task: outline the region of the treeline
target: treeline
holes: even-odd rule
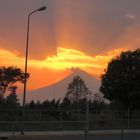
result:
[[[20,104],[18,99],[16,93],[11,93],[6,97],[2,97],[1,95],[0,100],[0,109],[17,109],[21,107],[21,104]]]
[[[32,101],[28,103],[26,103],[26,109],[38,109],[57,110],[78,110],[82,109],[85,110],[87,102],[88,102],[91,109],[96,109],[94,108],[102,109],[106,107],[107,106],[102,95],[98,93],[94,94],[90,91],[81,77],[77,75],[78,76],[73,77],[73,80],[69,84],[67,90],[66,96],[62,99],[57,100],[53,99],[52,101],[45,100],[47,101],[41,102],[36,102]],[[15,67],[1,67],[0,70],[0,81],[1,85],[0,87],[1,91],[0,98],[0,108],[9,109],[18,109],[22,108],[22,106],[19,101],[17,97],[16,90],[17,89],[16,82],[24,82],[24,74],[19,68]],[[4,96],[6,92],[10,92],[8,96],[6,97]]]
[[[50,101],[46,100],[43,102],[38,102],[40,101],[34,102],[33,100],[28,103],[26,103],[25,108],[28,110],[49,110],[53,111],[62,110],[81,110],[85,111],[87,106],[87,98],[83,98],[73,102],[67,97],[66,97],[63,99],[56,100],[54,99]],[[19,111],[22,107],[22,106],[19,101],[17,97],[16,93],[11,93],[6,97],[0,98],[0,109],[19,109]],[[99,100],[93,99],[95,100],[90,100],[88,101],[89,105],[89,110],[99,111],[108,109],[109,105],[104,102],[104,100]]]
[[[66,111],[67,110],[81,110],[85,111],[87,106],[87,102],[86,98],[82,99],[81,99],[77,102],[71,102],[66,96],[62,101],[60,100],[55,100],[49,101],[47,100],[41,103],[40,102],[36,102],[36,103],[33,101],[29,102],[31,103],[26,104],[26,109],[33,109],[31,110],[35,109],[44,110],[49,110],[53,111],[62,110]],[[94,111],[92,110],[96,111],[94,110],[98,111],[105,110],[109,107],[108,106],[107,104],[103,102],[93,101],[89,101],[89,110]]]
[[[91,110],[111,108],[111,109],[122,110],[128,110],[126,109],[135,110],[140,110],[140,49],[135,49],[137,50],[123,52],[118,56],[117,56],[111,60],[108,64],[107,68],[105,69],[104,73],[101,77],[101,84],[100,89],[99,89],[101,93],[97,94],[93,94],[90,90],[86,85],[83,80],[80,76],[76,76],[72,78],[74,79],[69,84],[67,89],[66,96],[64,99],[48,101],[47,100],[42,103],[38,102],[31,101],[30,103],[26,104],[26,108],[33,109],[48,109],[52,110],[63,109],[67,110],[68,109],[85,109],[86,103],[88,101],[90,105],[89,105]],[[23,83],[24,81],[24,72],[22,72],[20,68],[14,67],[0,67],[0,108],[19,108],[23,107],[20,105],[16,95],[16,88],[17,90],[16,82],[20,82]],[[6,97],[4,96],[7,91],[11,93]],[[108,104],[106,104],[106,100],[109,100]],[[100,95],[102,95],[102,98],[100,98]],[[29,74],[27,76],[29,79]],[[97,95],[97,97],[95,96],[93,95]]]

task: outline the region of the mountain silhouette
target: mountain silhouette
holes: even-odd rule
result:
[[[89,89],[91,91],[94,93],[98,92],[99,84],[100,86],[100,81],[91,75],[87,73],[84,71],[77,69],[75,70],[74,70],[72,74],[71,74],[67,77],[56,83],[52,85],[44,87],[34,90],[31,91],[27,93],[27,97],[26,99],[28,102],[32,100],[37,101],[43,102],[45,100],[50,100],[54,99],[58,100],[59,99],[63,99],[65,97],[67,90],[68,85],[72,82],[74,76],[78,76],[77,75],[81,77],[85,83],[86,85]]]

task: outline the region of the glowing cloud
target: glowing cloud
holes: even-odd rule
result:
[[[31,75],[31,76],[28,83],[28,89],[32,89],[37,88],[48,85],[53,84],[58,81],[69,75],[72,71],[72,69],[77,69],[75,68],[81,69],[99,78],[100,76],[103,72],[107,65],[110,60],[124,50],[125,49],[118,49],[111,51],[110,51],[105,54],[93,56],[88,55],[83,52],[74,49],[70,49],[59,47],[57,49],[57,54],[51,57],[47,57],[45,60],[41,60],[29,59],[28,62],[28,71]],[[24,68],[25,58],[21,57],[19,57],[19,54],[8,51],[9,50],[0,49],[0,65],[3,66],[7,66],[11,65],[21,67],[24,71]]]
[[[114,57],[120,53],[120,52],[124,50],[125,49],[118,49],[113,51],[109,51],[107,54],[94,56],[90,56],[86,54],[83,52],[73,49],[68,49],[60,47],[58,47],[57,51],[57,55],[52,57],[47,57],[45,61],[44,61],[42,65],[45,67],[51,68],[53,69],[62,70],[74,68],[78,68],[84,70],[93,74],[94,75],[99,76],[103,71],[105,69],[108,62],[109,61]]]
[[[6,66],[11,65],[17,66],[23,68],[24,66],[24,64],[25,58],[19,57],[18,58],[17,54],[9,51],[8,50],[0,49],[0,63],[1,67],[2,65]],[[41,61],[29,59],[29,67],[38,67],[36,68],[41,67],[40,64],[41,66]]]
[[[70,49],[59,47],[57,49],[57,54],[55,55],[56,56],[48,57],[44,60],[37,60],[29,59],[29,67],[44,69],[59,70],[59,71],[74,68],[78,68],[84,70],[93,74],[94,75],[99,76],[103,71],[105,69],[108,62],[109,61],[115,56],[119,54],[120,52],[124,50],[125,49],[119,49],[111,51],[105,54],[93,56],[89,56],[88,54],[84,54],[86,53],[74,49]],[[1,59],[0,65],[14,65],[18,66],[22,68],[24,67],[24,58],[21,58],[19,57],[15,54],[6,50],[0,49],[0,61]]]
[[[126,16],[125,14],[126,18],[133,20],[135,17],[135,15],[131,14],[126,14]]]

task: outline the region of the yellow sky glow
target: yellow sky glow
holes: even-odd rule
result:
[[[51,57],[47,57],[45,60],[41,60],[29,59],[28,61],[28,65],[29,67],[40,68],[44,68],[58,70],[64,70],[73,68],[77,68],[85,70],[88,72],[88,69],[92,69],[94,72],[94,69],[102,70],[105,69],[106,66],[109,61],[114,57],[124,50],[123,48],[114,50],[109,52],[105,54],[93,56],[88,56],[90,55],[86,54],[83,52],[73,49],[68,49],[60,47],[58,47],[57,50],[57,54]],[[1,59],[0,65],[13,65],[21,67],[21,68],[24,67],[24,58],[20,57],[19,58],[16,54],[6,50],[2,49],[0,49],[0,61]]]
[[[110,51],[106,54],[94,56],[90,56],[87,54],[86,54],[83,52],[73,49],[68,49],[60,47],[59,46],[57,50],[57,54],[56,56],[48,57],[45,60],[42,64],[45,68],[46,67],[59,70],[69,69],[74,68],[78,68],[84,70],[88,72],[90,71],[93,75],[99,76],[101,74],[100,72],[104,70],[107,65],[107,64],[111,59],[117,55],[122,51],[125,49],[119,49],[111,51]],[[95,71],[97,72],[94,72]]]
[[[94,56],[91,56],[85,53],[78,50],[73,49],[69,49],[61,47],[58,47],[57,50],[57,54],[53,56],[49,56],[44,60],[28,59],[28,71],[31,75],[30,81],[32,81],[31,84],[36,85],[40,86],[52,84],[60,80],[66,76],[67,76],[68,72],[63,72],[74,68],[78,68],[88,72],[98,78],[100,77],[107,65],[110,60],[124,50],[123,48],[118,49],[110,51],[105,54],[98,55]],[[26,58],[20,57],[15,53],[8,51],[9,50],[0,49],[0,65],[3,66],[17,66],[21,68],[22,69],[24,69],[24,65],[25,59]],[[53,77],[52,79],[50,76],[52,72],[54,76],[55,74],[55,82]],[[37,83],[37,82],[40,77],[40,83]],[[49,76],[50,78],[48,81]],[[32,86],[33,89],[33,86],[31,85],[29,86]],[[44,81],[43,79],[44,77]]]

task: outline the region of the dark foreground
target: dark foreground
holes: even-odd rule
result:
[[[47,135],[49,136],[45,135],[47,136],[25,136],[15,137],[11,137],[8,139],[15,140],[85,140],[84,135]],[[140,134],[125,134],[124,136],[118,135],[106,135],[108,134],[103,135],[99,135],[91,134],[90,136],[89,134],[88,140],[140,140]]]

